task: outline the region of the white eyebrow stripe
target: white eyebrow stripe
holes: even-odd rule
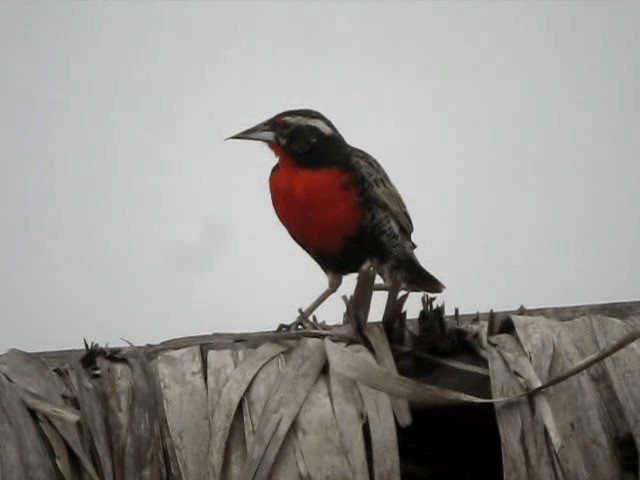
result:
[[[326,123],[323,120],[315,118],[311,118],[300,116],[288,116],[283,118],[284,121],[290,123],[313,126],[317,128],[326,135],[331,135],[335,133],[333,129]]]

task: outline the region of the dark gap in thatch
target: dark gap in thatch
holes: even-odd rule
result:
[[[366,422],[362,424],[363,435],[364,441],[366,449],[365,448],[367,465],[369,473],[374,471],[373,454],[372,449],[371,432],[369,426],[370,425]]]
[[[502,467],[500,438],[493,407],[489,405],[475,405],[412,410],[413,422],[411,426],[398,430],[399,449],[402,475],[402,480],[502,480]]]
[[[621,463],[623,470],[628,476],[628,478],[633,479],[634,477],[634,473],[639,471],[639,449],[631,433],[628,432],[616,438],[616,445],[620,458]]]

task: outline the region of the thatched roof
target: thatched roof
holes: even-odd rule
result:
[[[494,398],[520,395],[584,363],[586,358],[622,341],[627,346],[579,374],[535,394],[497,403],[494,410],[500,434],[504,479],[638,478],[637,447],[640,443],[640,342],[631,343],[640,331],[640,302],[600,308],[614,316],[590,315],[568,320],[560,310],[546,312],[548,318],[521,311],[525,315],[493,314],[486,319],[458,316],[459,327],[439,332],[448,338],[466,339],[446,355],[433,355],[421,347],[433,326],[433,309],[409,324],[413,340],[391,348],[380,323],[366,326],[368,346],[352,340],[347,326],[326,332],[216,335],[172,340],[159,345],[113,350],[99,349],[33,354],[12,350],[0,358],[0,479],[227,479],[234,478],[389,479],[402,478],[459,478],[454,474],[438,477],[434,466],[407,457],[402,448],[444,435],[437,423],[403,429],[427,407],[450,405],[487,411],[478,395],[489,388]],[[393,350],[401,372],[415,379],[397,374]],[[457,452],[458,463],[464,462],[465,452]],[[452,384],[461,394],[442,387]],[[412,439],[403,438],[403,432],[411,432]]]

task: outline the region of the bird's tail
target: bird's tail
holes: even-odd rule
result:
[[[446,287],[434,276],[421,266],[417,259],[413,256],[402,260],[396,264],[397,270],[403,280],[405,290],[424,292],[435,294],[441,293]]]

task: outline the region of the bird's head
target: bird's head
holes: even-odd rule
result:
[[[317,111],[306,109],[299,109],[282,112],[261,123],[232,136],[227,139],[238,139],[255,140],[265,142],[275,151],[284,153],[287,157],[304,166],[324,166],[339,161],[341,153],[346,150],[347,145],[343,138],[332,123],[323,115]]]

